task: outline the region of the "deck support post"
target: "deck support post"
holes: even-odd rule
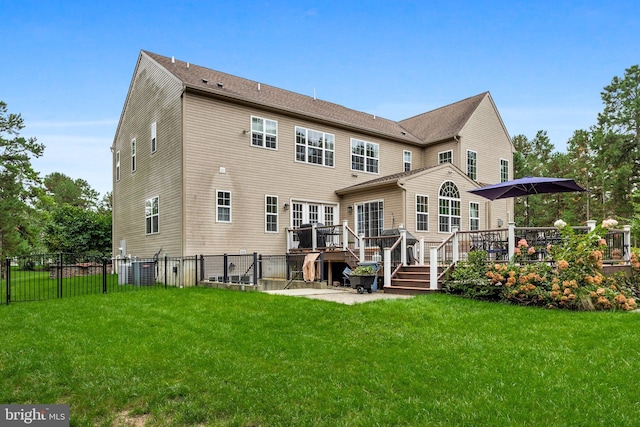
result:
[[[434,290],[438,290],[438,247],[431,247],[430,250],[430,289]]]
[[[515,239],[515,225],[516,225],[514,221],[509,221],[508,224],[508,254],[509,260],[512,260],[515,254],[515,248],[516,244]]]
[[[384,248],[383,251],[384,256],[383,257],[383,270],[384,276],[383,287],[391,287],[391,248]]]

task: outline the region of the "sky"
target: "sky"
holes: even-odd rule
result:
[[[348,0],[248,1],[139,0],[129,1],[0,0],[0,101],[6,102],[9,112],[21,114],[25,125],[19,136],[34,137],[46,147],[43,156],[31,161],[42,177],[55,171],[86,182],[103,195],[112,190],[112,158],[110,150],[140,50],[145,50],[306,95],[393,120],[401,120],[489,90],[510,135],[522,134],[530,139],[544,129],[558,152],[564,150],[574,131],[594,126],[603,107],[600,94],[616,75],[622,77],[626,69],[640,62],[640,3],[636,0],[584,1],[542,0],[532,1]]]

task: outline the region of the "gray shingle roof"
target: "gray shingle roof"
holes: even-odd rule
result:
[[[410,118],[400,121],[400,124],[426,144],[453,138],[458,135],[461,129],[467,122],[480,103],[488,95],[488,91],[480,94],[457,102]]]
[[[424,145],[456,136],[487,92],[447,106],[398,122],[351,109],[340,105],[235,76],[146,51],[142,52],[179,79],[188,89],[202,91],[238,102],[250,103],[307,117],[312,120],[327,121],[339,126],[358,129],[362,131],[419,145]]]

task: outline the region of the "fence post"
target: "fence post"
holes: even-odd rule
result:
[[[400,259],[402,267],[407,266],[407,251],[406,236],[407,232],[402,225],[399,227],[399,231],[401,242],[400,241],[401,252],[400,256],[401,255]]]
[[[508,224],[508,254],[509,260],[512,260],[515,254],[515,244],[516,246],[515,237],[515,225],[516,225],[514,221],[509,221]]]
[[[596,227],[596,220],[587,220],[586,222],[589,229],[589,231],[593,231]]]
[[[623,228],[623,259],[628,262],[630,261],[631,257],[630,258],[631,252],[630,254],[631,246],[631,240],[630,236],[631,226],[629,225],[624,225]]]
[[[226,253],[224,254],[223,255],[223,262],[224,266],[223,269],[223,283],[228,283],[228,254]]]
[[[102,275],[103,293],[106,294],[107,292],[107,260],[104,256],[102,259]]]
[[[195,282],[194,286],[198,286],[198,255],[196,255],[195,258]]]
[[[253,252],[253,262],[254,266],[253,273],[253,282],[254,286],[258,286],[258,276],[259,278],[258,270],[261,266],[261,262],[259,265],[258,260],[258,256],[257,252]]]
[[[165,252],[163,259],[164,261],[164,267],[163,265],[164,273],[164,286],[166,290],[167,288],[167,256]]]
[[[6,267],[5,265],[6,271],[5,277],[6,279],[6,293],[7,305],[9,305],[11,298],[11,271],[10,267],[11,263],[9,256],[6,259]]]
[[[452,226],[453,239],[452,240],[452,261],[455,265],[459,260],[459,227],[457,226]]]
[[[345,252],[348,248],[348,240],[349,236],[348,229],[348,222],[347,220],[343,220],[342,231],[342,243],[343,249]]]
[[[360,233],[359,238],[359,261],[362,262],[366,261],[365,256],[365,235]]]
[[[61,252],[58,257],[57,275],[58,277],[58,298],[62,298],[62,280],[63,260],[63,255]]]

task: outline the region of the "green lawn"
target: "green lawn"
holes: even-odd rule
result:
[[[637,338],[640,313],[555,311],[479,302],[446,295],[427,295],[408,300],[386,300],[351,306],[301,298],[197,288],[159,289],[140,292],[118,293],[0,306],[0,403],[69,403],[72,425],[133,425],[134,420],[148,425],[279,426],[465,425],[472,426],[640,425],[640,344]]]

